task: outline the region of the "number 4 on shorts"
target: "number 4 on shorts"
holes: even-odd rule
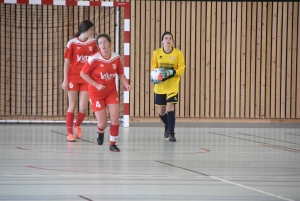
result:
[[[101,108],[101,103],[100,105],[99,101],[96,101],[96,107]],[[92,101],[93,100],[89,99],[90,104],[93,105],[92,102]]]

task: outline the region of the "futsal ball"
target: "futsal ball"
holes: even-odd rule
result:
[[[159,69],[156,69],[152,70],[150,75],[152,80],[160,82],[161,80],[162,82],[162,78],[163,79]]]

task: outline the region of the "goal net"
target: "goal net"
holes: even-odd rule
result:
[[[79,23],[84,19],[88,19],[95,24],[95,37],[101,33],[106,33],[110,35],[112,39],[112,50],[120,54],[124,65],[124,55],[130,51],[124,51],[124,13],[127,12],[125,8],[127,3],[120,3],[120,6],[112,2],[106,2],[105,7],[103,2],[75,1],[66,1],[62,0],[56,1],[46,1],[42,0],[37,4],[24,3],[12,2],[5,2],[0,3],[1,22],[0,53],[1,70],[0,75],[0,121],[5,122],[64,122],[66,113],[68,106],[68,98],[67,93],[61,89],[63,78],[64,54],[67,43],[78,30]],[[118,89],[120,96],[120,118],[124,119],[124,92],[122,84],[118,84]],[[95,122],[95,117],[90,105],[84,122]],[[76,116],[78,109],[78,105],[75,114]]]

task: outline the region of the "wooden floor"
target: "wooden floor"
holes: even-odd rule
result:
[[[1,124],[0,126],[0,200],[41,200],[79,201],[114,200],[184,200],[219,201],[300,201],[300,124],[247,124],[219,123],[212,124],[204,123],[178,123],[176,127],[176,134],[177,142],[170,142],[162,136],[164,129],[161,123],[132,123],[129,128],[121,127],[118,143],[121,153],[114,153],[109,151],[109,128],[106,129],[104,145],[100,146],[96,144],[96,128],[94,124],[83,124],[83,138],[74,143],[66,142],[66,130],[64,124]]]

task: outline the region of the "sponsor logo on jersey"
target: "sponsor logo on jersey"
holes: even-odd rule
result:
[[[116,69],[116,64],[112,64],[113,69]]]
[[[115,74],[110,74],[106,72],[104,75],[101,71],[100,76],[100,78],[106,81],[110,80],[114,78],[115,78]]]
[[[77,57],[77,61],[83,63],[87,62],[86,61],[89,57],[90,56],[80,55],[76,55]]]

